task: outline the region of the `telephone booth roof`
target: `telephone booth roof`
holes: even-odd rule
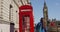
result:
[[[20,10],[27,9],[33,9],[31,5],[23,5],[19,7]]]

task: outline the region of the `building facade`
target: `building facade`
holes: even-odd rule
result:
[[[10,32],[10,26],[9,15],[9,4],[12,2],[9,0],[10,1],[6,0],[0,0],[0,32],[6,32]],[[6,30],[7,30],[8,31],[6,31]]]
[[[48,32],[60,32],[60,20],[52,19],[53,20],[49,20],[48,28]]]
[[[19,11],[19,7],[23,5],[27,5],[30,1],[31,0],[0,0],[0,32],[19,32],[19,15],[18,17],[19,13],[18,15]],[[11,29],[13,25],[13,29],[14,31],[11,30]]]
[[[11,28],[10,30],[11,27],[10,23],[16,24],[14,26],[14,29],[17,28],[18,28],[19,24],[18,26],[18,7],[16,3],[14,1],[16,0],[0,0],[0,31],[5,32],[11,32]]]

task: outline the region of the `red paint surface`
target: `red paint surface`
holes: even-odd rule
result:
[[[22,21],[23,21],[22,17],[25,16],[30,16],[30,32],[34,32],[34,24],[33,13],[33,9],[31,5],[24,5],[20,7],[19,8],[19,32],[22,32]],[[22,11],[20,10],[25,10],[26,9],[30,9],[32,11]]]
[[[51,27],[55,27],[56,26],[54,22],[51,22],[50,25]]]

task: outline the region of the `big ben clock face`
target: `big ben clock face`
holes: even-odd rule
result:
[[[47,9],[44,9],[44,11],[47,11]]]

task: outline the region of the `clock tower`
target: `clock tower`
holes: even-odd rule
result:
[[[44,0],[44,4],[43,11],[43,15],[45,20],[48,20],[48,9],[46,3],[46,1]]]

